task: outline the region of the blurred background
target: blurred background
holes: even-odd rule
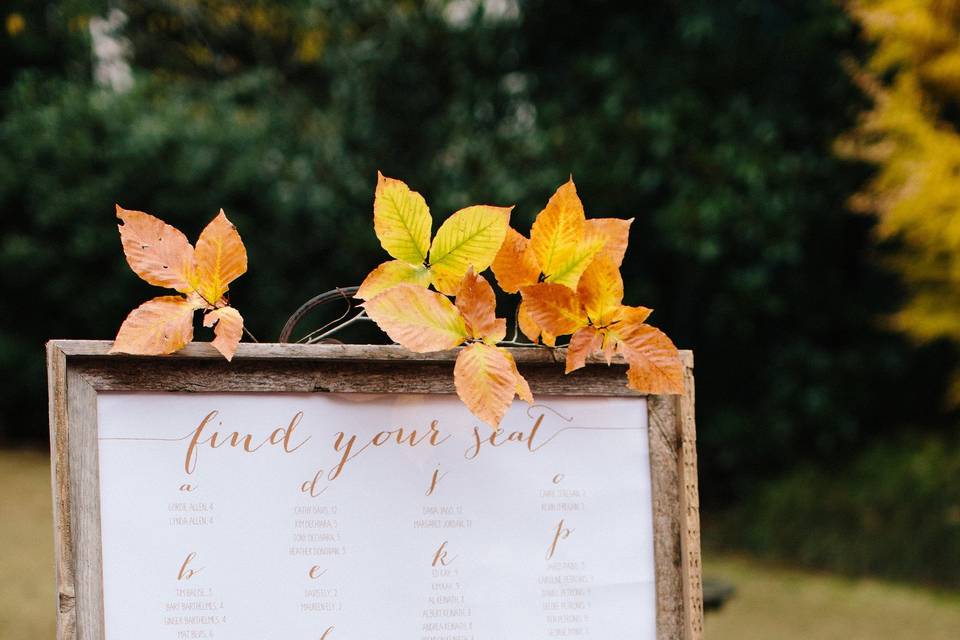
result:
[[[709,638],[960,638],[960,133],[960,0],[677,0],[645,2],[292,0],[277,3],[252,0],[6,0],[0,13],[0,434],[0,638],[52,638],[54,605],[43,343],[51,337],[111,339],[128,311],[156,293],[127,268],[116,229],[114,202],[160,216],[194,238],[221,206],[239,228],[249,251],[250,271],[232,287],[232,298],[259,340],[274,340],[287,316],[307,298],[336,286],[354,285],[383,258],[371,225],[376,170],[404,180],[425,195],[437,219],[476,201],[516,205],[512,223],[523,233],[555,188],[572,172],[589,216],[636,217],[624,269],[628,302],[656,308],[652,322],[695,353],[706,573],[736,585],[735,597],[706,621]]]

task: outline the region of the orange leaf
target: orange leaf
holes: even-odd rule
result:
[[[141,305],[130,313],[123,323],[115,339],[111,353],[124,353],[140,355],[155,355],[168,354],[178,350],[191,341],[193,334],[193,315],[197,306],[181,296],[161,296],[153,299]]]
[[[627,306],[625,305],[620,307],[620,321],[623,323],[628,323],[639,324],[645,322],[652,312],[652,309],[640,306]]]
[[[219,213],[202,232],[198,240],[195,251],[196,289],[208,304],[215,305],[227,291],[230,283],[247,271],[247,256],[245,248],[235,226],[229,221],[221,208]]]
[[[521,291],[524,304],[529,314],[541,329],[555,336],[569,334],[587,324],[587,319],[576,293],[565,286],[553,283],[539,283],[535,285],[522,287]]]
[[[502,349],[503,353],[508,357],[512,366],[515,377],[516,387],[516,395],[529,404],[533,403],[533,396],[528,383],[519,372],[514,356],[508,351]]]
[[[620,322],[615,327],[615,333],[619,340],[618,349],[624,356],[630,365],[628,372],[628,386],[640,392],[654,394],[678,394],[683,392],[683,370],[678,351],[668,337],[659,330],[649,325],[629,322]]]
[[[116,204],[116,215],[124,224],[118,225],[125,255],[132,270],[144,280],[153,285],[174,289],[183,293],[192,291],[191,279],[194,259],[194,250],[185,235],[174,227],[149,214],[139,211],[127,210]]]
[[[504,338],[506,331],[506,324],[504,319],[497,319],[495,315],[496,298],[493,289],[482,275],[476,274],[471,267],[461,282],[456,300],[456,305],[464,319],[471,337],[495,343]]]
[[[628,244],[630,227],[634,219],[602,218],[586,220],[586,237],[600,236],[604,238],[605,244],[601,252],[611,258],[618,267],[622,264]]]
[[[454,369],[454,380],[457,394],[474,415],[496,428],[512,402],[516,392],[518,383],[514,369],[507,352],[497,347],[481,343],[474,343],[463,349],[458,355]]]
[[[537,343],[540,338],[542,330],[533,318],[529,313],[528,307],[521,299],[517,313],[517,322],[521,332],[533,343]]]
[[[232,360],[243,333],[243,318],[237,310],[229,306],[216,309],[205,314],[203,323],[205,327],[214,327],[215,338],[212,342],[212,346],[216,348],[228,361]]]
[[[580,329],[572,335],[567,351],[565,373],[569,373],[585,366],[587,358],[592,354],[601,348],[603,341],[603,335],[593,327],[589,326]]]
[[[530,247],[530,241],[512,228],[508,228],[504,241],[493,263],[492,268],[498,283],[502,290],[507,293],[516,293],[521,286],[534,284],[538,281],[540,270],[536,257]]]
[[[452,302],[441,294],[412,284],[400,284],[385,291],[362,304],[367,313],[391,339],[412,351],[421,353],[449,349],[462,343],[468,336],[464,319]]]
[[[583,207],[571,178],[567,183],[559,187],[546,206],[538,215],[531,229],[531,246],[542,272],[549,276],[557,272],[576,254],[580,251],[584,235],[585,219]]]
[[[431,279],[430,271],[424,266],[415,266],[401,260],[393,260],[381,264],[369,274],[362,283],[355,297],[362,300],[367,300],[398,284],[405,283],[414,284],[425,288],[429,286]]]
[[[577,289],[579,297],[592,324],[598,327],[604,327],[615,321],[619,317],[624,290],[623,281],[618,267],[612,259],[605,254],[599,254],[594,259],[580,279]]]

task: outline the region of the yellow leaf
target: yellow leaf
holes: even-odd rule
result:
[[[533,404],[534,400],[529,385],[520,373],[513,355],[508,351],[504,349],[501,349],[508,358],[512,366],[516,384],[515,389],[516,395],[529,404]]]
[[[508,228],[504,241],[498,253],[491,266],[500,287],[505,293],[516,293],[521,286],[534,284],[538,281],[540,270],[536,257],[530,247],[530,241],[512,228]]]
[[[603,237],[605,242],[601,253],[610,257],[618,267],[622,265],[629,239],[629,232],[633,219],[603,218],[595,218],[586,221],[586,238]]]
[[[409,284],[399,284],[381,293],[363,304],[367,313],[391,339],[412,351],[421,353],[449,349],[462,343],[468,336],[464,320],[461,314],[448,298],[436,292]]]
[[[585,238],[580,244],[576,251],[567,255],[567,259],[557,265],[554,272],[547,276],[546,281],[563,285],[571,289],[576,289],[581,276],[604,246],[604,240],[600,237],[589,239]]]
[[[174,289],[186,294],[194,289],[191,283],[194,258],[194,250],[185,235],[174,227],[149,214],[140,211],[126,210],[116,204],[116,215],[123,223],[119,228],[124,253],[132,270],[144,280],[153,285]]]
[[[597,327],[604,327],[618,319],[624,292],[623,281],[618,267],[610,257],[604,254],[599,254],[594,259],[579,281],[577,289],[578,295],[592,324]]]
[[[587,324],[587,319],[576,293],[565,286],[553,283],[540,283],[521,288],[523,302],[529,314],[542,330],[556,336],[570,334]]]
[[[227,218],[221,208],[219,213],[202,232],[197,242],[195,253],[195,267],[196,289],[208,304],[215,305],[227,291],[230,283],[247,271],[247,257],[246,250],[236,228]]]
[[[506,333],[506,323],[504,319],[498,319],[495,314],[496,298],[492,288],[483,276],[477,274],[470,268],[461,283],[456,299],[456,306],[464,318],[470,337],[480,339],[493,344],[503,339]]]
[[[375,232],[384,249],[393,257],[413,265],[420,265],[425,262],[430,244],[432,221],[427,204],[419,193],[411,190],[404,182],[383,176],[378,171],[378,180],[375,194],[374,211],[374,224]]]
[[[505,351],[497,347],[481,343],[474,343],[463,349],[458,355],[454,369],[454,380],[457,394],[475,416],[496,428],[509,407],[516,393],[518,383],[513,364]]]
[[[111,349],[111,353],[124,353],[140,355],[155,355],[168,354],[180,349],[192,340],[193,332],[193,314],[198,307],[182,296],[163,296],[152,299],[132,311],[122,324]]]
[[[204,327],[214,327],[215,338],[212,342],[212,346],[216,348],[228,361],[232,360],[243,334],[243,318],[235,308],[227,306],[210,311],[204,316]]]
[[[585,366],[587,358],[592,354],[601,348],[603,341],[603,335],[593,327],[588,326],[580,329],[572,336],[567,350],[565,372],[569,374],[573,371]]]
[[[398,284],[407,283],[427,288],[432,280],[429,270],[423,265],[416,266],[401,260],[393,260],[381,264],[369,274],[362,283],[355,297],[362,300],[367,300]]]
[[[619,322],[613,330],[618,340],[617,350],[623,355],[630,365],[628,372],[628,386],[643,393],[656,394],[678,394],[683,392],[683,370],[678,351],[668,337],[657,329],[645,324],[629,322]]]
[[[548,276],[554,275],[571,262],[571,259],[581,253],[585,226],[585,217],[582,203],[577,195],[575,186],[572,179],[559,188],[550,199],[546,207],[538,215],[531,229],[531,246],[542,272]]]
[[[450,216],[439,228],[431,246],[429,258],[435,286],[442,292],[453,296],[471,265],[478,274],[490,266],[504,241],[512,207],[499,207],[484,205],[478,205],[461,209]]]

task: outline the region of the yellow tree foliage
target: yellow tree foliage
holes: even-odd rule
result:
[[[858,79],[875,101],[872,110],[863,116],[857,128],[839,142],[840,152],[876,163],[879,172],[865,190],[852,200],[856,208],[878,214],[880,236],[898,241],[904,247],[894,261],[910,289],[910,298],[893,320],[896,327],[920,341],[946,337],[960,342],[960,138],[957,114],[960,103],[960,0],[857,0],[847,5],[876,47],[865,69],[857,69]]]

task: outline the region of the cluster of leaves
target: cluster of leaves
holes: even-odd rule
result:
[[[477,205],[464,208],[447,217],[431,241],[433,221],[425,199],[402,182],[379,174],[374,199],[374,231],[392,260],[379,265],[365,278],[356,295],[363,300],[364,311],[393,340],[414,352],[435,352],[466,345],[457,356],[453,377],[458,395],[475,415],[496,428],[516,395],[532,404],[533,396],[510,351],[498,345],[507,335],[506,319],[496,317],[496,293],[481,273],[492,265],[498,284],[507,292],[523,295],[517,314],[518,328],[535,344],[541,339],[552,348],[558,336],[571,335],[566,362],[567,374],[584,366],[593,353],[603,353],[609,365],[618,353],[629,363],[628,386],[646,393],[679,393],[683,386],[679,354],[667,336],[645,323],[651,309],[622,305],[624,290],[619,268],[625,254],[631,220],[605,219],[587,220],[572,179],[558,189],[534,222],[529,240],[509,226],[511,207]],[[202,231],[195,249],[177,229],[146,213],[118,208],[121,239],[130,268],[150,284],[174,289],[183,295],[156,297],[132,311],[118,332],[113,352],[148,355],[173,353],[192,340],[194,311],[204,310],[204,326],[215,326],[214,346],[230,361],[242,336],[243,319],[226,297],[229,284],[247,270],[246,250],[235,228],[222,212]]]
[[[518,328],[533,342],[555,347],[557,336],[572,335],[566,358],[567,374],[584,366],[593,353],[603,353],[609,364],[617,353],[629,362],[628,386],[646,393],[679,393],[682,389],[682,370],[676,348],[665,334],[645,323],[650,309],[623,305],[624,286],[619,270],[627,247],[630,220],[608,219],[587,220],[572,179],[558,189],[533,223],[530,240],[509,226],[510,208],[479,205],[458,210],[441,225],[431,243],[432,218],[424,198],[401,181],[379,176],[374,205],[374,228],[383,247],[394,259],[380,265],[366,277],[358,292],[367,314],[396,342],[415,352],[437,351],[468,344],[458,355],[454,373],[457,393],[474,414],[496,427],[516,395],[531,403],[531,393],[510,352],[496,345],[506,336],[506,320],[495,318],[496,295],[480,272],[491,265],[498,284],[506,293],[522,293],[517,315]]]
[[[204,312],[203,325],[214,328],[215,338],[211,344],[228,360],[232,360],[243,333],[243,318],[226,297],[230,283],[247,271],[247,254],[239,234],[222,210],[202,231],[194,248],[183,233],[150,214],[123,209],[117,204],[117,217],[123,222],[119,227],[124,253],[132,270],[149,284],[175,290],[181,294],[155,297],[132,311],[121,326],[111,352],[147,355],[169,354],[182,348],[193,339],[193,317],[198,309]]]

